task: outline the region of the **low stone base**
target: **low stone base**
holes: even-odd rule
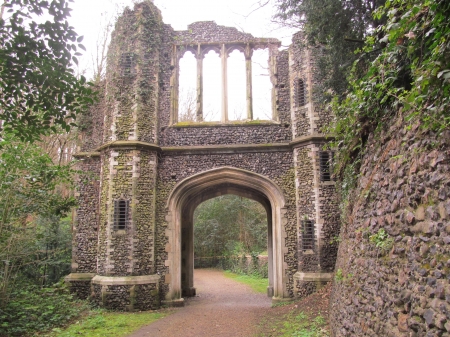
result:
[[[93,300],[100,306],[112,310],[121,310],[132,311],[158,309],[160,307],[159,290],[159,283],[160,275],[133,276],[119,277],[100,276],[96,275],[92,280],[93,294]]]
[[[171,300],[165,300],[161,302],[163,306],[168,307],[184,307],[185,303],[184,298],[179,298],[181,299]]]
[[[196,288],[192,287],[191,287],[187,289],[183,289],[182,294],[183,297],[195,297],[196,295]]]
[[[308,273],[302,272],[298,272],[294,274],[294,283],[295,287],[294,290],[294,294],[295,298],[302,298],[312,294],[317,291],[331,281],[333,277],[333,273],[314,273],[312,272]]]
[[[94,273],[72,273],[64,278],[66,283],[69,286],[71,293],[75,294],[77,297],[84,300],[89,298],[91,295],[91,282],[96,274]]]

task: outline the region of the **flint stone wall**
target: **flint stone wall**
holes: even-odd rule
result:
[[[417,123],[409,132],[400,114],[386,131],[369,139],[366,153],[362,161],[361,173],[346,219],[347,223],[343,225],[336,268],[340,277],[335,281],[331,302],[331,325],[333,336],[450,336],[450,173],[449,131],[438,137],[422,131]],[[378,249],[369,238],[384,228],[393,244],[385,251]]]

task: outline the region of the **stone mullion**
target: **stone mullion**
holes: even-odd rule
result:
[[[203,56],[201,52],[201,46],[199,43],[197,53],[197,113],[196,111],[197,117],[197,122],[199,122],[203,121]]]
[[[227,73],[227,64],[228,52],[227,52],[225,44],[223,44],[221,48],[222,68],[222,122],[227,122],[228,120],[228,94]]]
[[[251,49],[249,45],[247,45],[245,50],[246,68],[246,89],[247,111],[247,119],[249,120],[253,120],[253,114],[252,93],[252,61],[251,59],[253,50]]]
[[[171,99],[172,105],[171,103],[172,109],[170,119],[170,125],[178,123],[178,110],[179,88],[179,60],[178,49],[175,45],[173,51],[172,65],[174,68],[174,73],[172,74],[171,81],[170,86],[171,84]]]

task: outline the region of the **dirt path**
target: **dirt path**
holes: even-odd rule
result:
[[[263,317],[269,312],[271,305],[271,299],[264,294],[259,294],[253,291],[247,286],[225,277],[222,271],[207,269],[195,269],[194,274],[194,284],[197,290],[198,297],[188,299],[185,303],[185,307],[176,309],[174,313],[133,333],[128,337],[147,337],[151,336],[164,337],[207,337],[218,336],[222,337],[229,336],[235,337],[239,336],[246,337],[254,336],[257,332],[257,327]]]

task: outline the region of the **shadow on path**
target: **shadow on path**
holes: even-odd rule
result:
[[[268,312],[271,306],[271,299],[265,294],[256,293],[249,287],[224,276],[222,271],[211,269],[195,269],[194,274],[194,285],[197,290],[197,297],[187,299],[184,307],[175,309],[174,313],[145,327],[133,333],[128,337],[146,337],[150,336],[167,337],[185,337],[236,336],[249,337],[257,333],[257,325]]]

